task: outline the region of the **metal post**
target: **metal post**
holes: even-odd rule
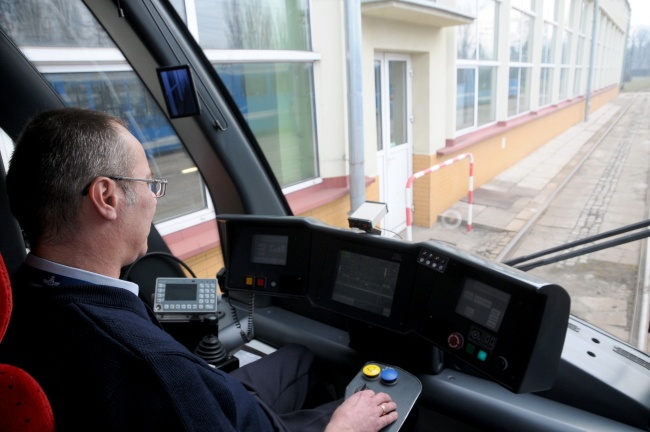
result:
[[[349,158],[349,175],[351,212],[355,211],[359,206],[365,202],[364,136],[363,131],[362,67],[361,9],[360,0],[343,0],[345,7],[346,33],[347,75]]]

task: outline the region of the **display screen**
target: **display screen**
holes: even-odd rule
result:
[[[496,332],[498,331],[509,303],[511,295],[471,278],[467,278],[464,284],[461,295],[456,308],[456,312],[478,324]]]
[[[265,235],[257,234],[252,236],[252,241],[251,262],[261,264],[286,265],[287,261],[288,243],[288,236],[272,235]]]
[[[165,287],[165,301],[195,301],[197,298],[197,286],[193,284],[167,284]]]
[[[332,300],[386,317],[390,317],[400,266],[398,262],[371,257],[348,251],[341,251],[339,255],[334,286],[332,294]]]
[[[200,106],[188,64],[178,66],[166,67],[157,69],[159,79],[164,95],[170,118],[186,117],[200,114]]]

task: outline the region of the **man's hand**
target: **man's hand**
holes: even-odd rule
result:
[[[392,400],[390,396],[385,393],[376,393],[372,390],[364,390],[356,393],[351,396],[340,405],[334,412],[325,432],[377,432],[381,429],[392,423],[397,419],[396,404]]]

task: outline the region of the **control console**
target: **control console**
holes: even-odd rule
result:
[[[391,432],[398,431],[407,420],[417,401],[422,390],[422,384],[418,378],[406,371],[398,367],[375,362],[367,362],[347,386],[345,395],[346,399],[355,393],[367,389],[371,389],[376,393],[383,392],[389,394],[397,406],[398,416],[397,420],[382,430],[382,432]]]
[[[218,220],[223,232],[224,256],[226,265],[225,288],[274,296],[307,298],[314,308],[324,309],[370,326],[386,329],[397,334],[414,334],[474,368],[513,392],[541,391],[551,387],[561,356],[569,316],[570,298],[563,288],[513,268],[477,256],[440,242],[433,241],[413,243],[331,227],[312,219],[293,217],[222,216]]]

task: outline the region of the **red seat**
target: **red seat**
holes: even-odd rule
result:
[[[20,368],[6,364],[0,364],[0,432],[49,432],[55,430],[54,418],[51,406],[42,388],[30,375]],[[8,327],[12,309],[12,294],[9,276],[2,256],[0,253],[0,344]]]

